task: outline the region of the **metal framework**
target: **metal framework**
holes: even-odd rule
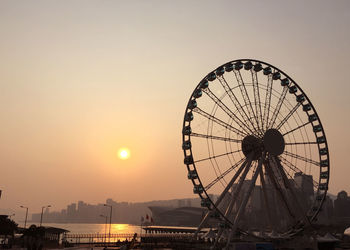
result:
[[[217,227],[216,243],[226,239],[228,245],[232,239],[243,234],[258,237],[290,237],[315,221],[326,197],[329,179],[329,152],[325,132],[316,110],[309,99],[297,83],[280,69],[262,61],[249,59],[240,59],[223,64],[203,78],[194,90],[187,104],[183,124],[183,140],[184,162],[188,171],[188,177],[193,183],[193,191],[200,196],[202,206],[207,207],[208,211],[199,226],[197,232],[206,226]]]

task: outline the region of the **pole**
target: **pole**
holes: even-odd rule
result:
[[[142,220],[140,223],[140,236],[141,238],[142,230]]]
[[[140,242],[140,247],[141,245],[142,235],[141,237],[142,233],[142,226],[143,222],[141,219],[140,226],[140,236],[139,234]]]
[[[26,229],[27,218],[28,214],[28,207],[20,206],[21,208],[25,208],[26,209],[26,213],[24,225],[24,229]]]
[[[108,216],[104,215],[101,214],[100,216],[104,218],[105,218],[104,233],[104,243],[106,247],[107,237],[107,224]]]
[[[40,224],[40,228],[42,225],[43,211],[45,207],[44,205],[42,208],[41,215]]]
[[[26,229],[27,218],[28,214],[28,207],[26,207],[26,213],[25,220],[24,229]]]
[[[109,233],[109,241],[110,243],[111,233],[111,228],[112,214],[112,206],[110,206],[110,218]]]
[[[42,226],[43,214],[43,212],[44,208],[48,208],[52,206],[50,205],[46,205],[48,206],[43,206],[42,209],[40,223],[40,228]]]
[[[106,218],[105,223],[105,243],[106,245],[106,241],[107,235],[106,237],[107,231],[107,222],[108,216],[105,216],[105,220]]]
[[[111,233],[111,229],[112,215],[112,205],[104,204],[104,206],[110,207],[110,214],[109,229],[109,242],[110,244]]]

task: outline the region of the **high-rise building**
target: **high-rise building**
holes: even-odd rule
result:
[[[296,188],[300,188],[302,193],[306,195],[308,197],[313,197],[314,193],[314,190],[313,179],[312,175],[308,175],[304,174],[301,172],[297,172],[294,176],[294,180],[298,187]]]
[[[73,221],[71,222],[75,221],[76,211],[76,203],[73,203],[67,206],[67,220],[69,221]]]
[[[348,195],[346,191],[342,191],[338,193],[337,198],[334,202],[334,216],[339,217],[350,217],[350,197],[348,197]]]

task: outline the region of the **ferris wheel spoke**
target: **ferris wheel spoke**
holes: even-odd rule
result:
[[[293,107],[292,111],[291,109],[290,111],[284,119],[283,117],[283,119],[280,123],[276,128],[278,130],[282,127],[287,120],[294,114],[299,107],[300,105],[301,107],[301,102],[299,102]]]
[[[248,161],[242,174],[237,184],[237,186],[233,192],[232,198],[228,207],[226,208],[225,213],[225,217],[226,217],[231,213],[235,203],[236,203],[238,196],[238,195],[241,191],[241,189],[248,173],[251,167],[253,154],[252,156],[252,154],[248,156]]]
[[[234,183],[239,176],[242,171],[247,163],[248,163],[248,159],[246,158],[244,158],[242,159],[229,169],[230,171],[237,167],[244,159],[244,161],[235,174],[227,185],[224,190],[218,198],[214,206],[217,207],[219,206],[221,202],[224,198],[228,192],[232,187]],[[195,233],[195,235],[197,235],[203,227],[208,219],[209,219],[209,215],[210,215],[212,211],[210,210],[208,210],[202,220],[197,229]],[[208,187],[209,185],[213,186],[217,181],[215,183],[207,185],[204,189],[207,191],[210,187]],[[223,175],[222,179],[224,177]]]
[[[274,126],[276,119],[279,113],[282,106],[283,102],[285,99],[288,89],[288,88],[286,85],[283,89],[282,93],[279,98],[279,100],[277,104],[276,108],[273,113],[270,124],[268,124],[268,127],[271,128]]]
[[[203,161],[215,159],[220,157],[225,156],[236,153],[240,152],[242,150],[238,150],[234,151],[228,152],[222,154],[210,156],[210,157],[205,158],[194,161],[194,163],[202,162]]]
[[[313,164],[317,166],[320,166],[320,163],[314,160],[307,158],[303,156],[298,155],[287,151],[284,151],[284,154],[288,156],[293,157],[293,158],[301,160],[306,162],[309,163]]]
[[[282,165],[281,164],[280,159],[276,156],[275,155],[272,159],[275,164],[276,164],[279,171],[282,177],[284,185],[291,195],[292,199],[293,199],[293,203],[296,207],[299,212],[300,217],[304,220],[305,223],[310,224],[310,222],[305,213],[295,193],[294,187],[291,186],[288,178],[286,174]]]
[[[241,140],[240,140],[229,138],[217,136],[208,135],[204,134],[195,133],[191,133],[190,136],[209,139],[225,141],[228,141],[237,143],[241,143],[243,141]]]
[[[280,186],[276,179],[276,177],[271,168],[271,166],[269,162],[267,161],[264,162],[264,167],[265,171],[269,177],[269,179],[273,186],[277,192],[279,199],[280,197],[281,202],[288,213],[288,214],[293,221],[295,217],[291,209],[288,204],[287,199],[284,194],[281,187]]]
[[[301,125],[300,125],[297,127],[289,131],[288,131],[282,135],[284,136],[297,130],[309,124],[311,124],[311,122],[309,121],[305,123]]]
[[[285,172],[288,176],[290,181],[291,180],[292,180],[295,186],[295,187],[299,187],[299,186],[294,179],[294,178],[291,173],[288,172],[290,171],[287,171],[286,167],[290,168],[289,169],[293,170],[293,167],[289,166],[288,163],[285,162],[282,158],[281,156],[280,159],[282,163],[283,161],[284,166],[287,166],[285,167],[283,167],[285,171]]]
[[[252,161],[252,156],[253,156],[252,154],[248,156],[248,161],[245,167],[244,171],[241,176],[238,182],[236,189],[235,189],[229,204],[225,211],[224,215],[226,219],[229,215],[230,215],[235,204],[242,187],[245,179],[250,169]],[[219,228],[221,229],[219,230],[216,238],[215,243],[216,244],[218,240],[221,236],[223,232],[223,229]],[[231,238],[230,236],[229,240]]]
[[[225,177],[228,174],[235,169],[243,162],[243,163],[237,171],[231,181],[233,180],[233,182],[236,180],[239,175],[246,164],[247,159],[243,158],[242,159],[233,165],[220,175],[211,182],[206,186],[204,188],[205,191],[207,191],[219,181]],[[227,192],[226,189],[225,187],[224,193],[225,192]],[[233,184],[234,183],[230,184],[232,186]]]
[[[257,178],[260,172],[265,156],[266,153],[264,152],[262,157],[260,157],[257,168],[256,169],[254,173],[250,184],[247,191],[244,196],[244,198],[241,204],[235,217],[233,222],[233,226],[231,230],[228,242],[229,245],[230,240],[235,232],[238,226],[238,224],[241,218],[245,211],[248,201],[251,196],[253,189],[256,183]]]
[[[226,80],[223,76],[219,76],[218,79],[220,83],[226,92],[237,110],[243,119],[245,123],[250,122],[253,128],[254,128],[254,125],[249,118],[249,117],[246,113],[236,96],[233,92],[231,88],[228,84]]]
[[[288,167],[295,173],[299,172],[302,173],[304,172],[302,171],[296,166],[292,164],[292,163],[282,156],[280,156],[282,162]],[[316,181],[312,180],[312,184],[317,190],[318,186],[318,183]],[[288,174],[293,180],[295,179],[292,176]]]
[[[253,131],[248,127],[246,123],[242,122],[241,119],[226,106],[213,92],[208,89],[210,88],[207,88],[203,90],[208,96],[210,98],[229,116],[231,118],[247,133],[253,133]]]
[[[287,143],[286,141],[285,145],[306,145],[315,144],[319,144],[316,142],[301,142]]]
[[[230,130],[235,133],[240,135],[243,137],[245,137],[247,134],[244,132],[238,129],[233,127],[229,124],[223,121],[218,118],[217,118],[206,112],[198,107],[197,107],[193,109],[193,113],[194,112],[201,115],[202,116],[208,119],[225,128]]]
[[[260,129],[260,124],[261,126],[263,121],[262,114],[261,106],[260,95],[259,90],[257,73],[255,70],[251,69],[252,79],[253,84],[254,100],[256,113],[257,119],[257,124],[259,131]],[[259,123],[261,122],[261,124]],[[260,119],[260,122],[259,121]]]
[[[255,114],[247,91],[243,80],[241,74],[239,70],[234,70],[234,73],[240,89],[246,108],[249,115],[249,119],[248,119],[251,123],[254,129],[256,127],[253,122],[253,116],[255,120],[258,125],[258,119]],[[243,108],[242,110],[244,111]],[[257,130],[258,132],[258,127]]]
[[[264,108],[264,112],[263,125],[264,125],[265,125],[265,129],[269,128],[268,127],[269,117],[271,101],[272,87],[273,80],[272,78],[272,74],[270,74],[269,76],[268,74],[268,79],[266,93]],[[264,126],[263,126],[263,127],[264,130]]]

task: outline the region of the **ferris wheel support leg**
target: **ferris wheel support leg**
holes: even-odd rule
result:
[[[270,208],[268,201],[266,184],[264,179],[263,170],[261,167],[260,171],[259,176],[260,174],[260,180],[262,188],[263,195],[264,201],[265,206],[267,211],[266,210],[268,217],[268,221],[270,224],[272,228],[273,224]]]
[[[225,196],[236,180],[239,176],[242,171],[246,165],[248,161],[247,158],[242,164],[233,177],[224,190],[215,203],[215,207],[217,207],[221,202]],[[195,233],[195,237],[197,237],[198,234],[203,227],[207,220],[208,220],[211,213],[211,212],[212,211],[208,210],[201,222],[197,229]]]
[[[252,161],[252,157],[253,155],[248,156],[250,157],[249,161],[240,179],[236,189],[233,194],[232,199],[229,204],[229,205],[226,210],[224,216],[225,214],[225,218],[226,218],[230,215],[235,204],[237,200],[237,199],[247,175],[250,169]],[[218,232],[214,246],[218,243],[224,230],[225,229],[221,228],[220,229]]]
[[[246,206],[250,197],[254,187],[256,183],[256,181],[262,167],[262,165],[266,155],[266,152],[263,152],[261,157],[259,160],[257,168],[253,176],[249,187],[246,194],[245,195],[244,200],[243,200],[236,216],[233,223],[233,227],[231,229],[228,239],[226,247],[229,247],[230,242],[233,235],[236,231],[238,226],[238,224],[242,216],[245,211]]]
[[[234,192],[232,196],[232,201],[231,199],[230,203],[225,212],[225,217],[226,217],[231,213],[234,206],[237,200],[238,196],[238,195],[240,192],[247,175],[250,169],[252,161],[251,158],[250,158],[248,162],[240,179],[236,189],[235,188]]]
[[[228,216],[232,211],[234,205],[237,199],[239,193],[242,187],[244,181],[248,172],[249,172],[251,166],[253,154],[248,155],[248,159],[244,171],[241,176],[238,184],[236,189],[233,194],[232,199],[224,214],[225,218],[229,217]],[[218,232],[214,245],[214,248],[219,241],[224,230],[225,229],[221,228],[218,231]]]
[[[288,205],[286,198],[285,198],[281,189],[275,178],[269,163],[267,160],[264,164],[264,168],[268,175],[271,182],[273,186],[277,192],[278,196],[280,199],[284,207],[291,219],[295,222],[295,217]]]
[[[217,244],[218,244],[219,241],[224,230],[223,228],[219,228],[216,239],[215,240],[213,247],[215,249]]]
[[[299,210],[299,214],[306,224],[309,225],[311,224],[310,221],[305,214],[303,209],[294,191],[294,189],[290,184],[287,176],[282,165],[281,164],[280,160],[276,155],[273,159],[277,166],[281,174],[285,185],[290,192],[292,197],[294,201],[295,207],[296,205],[298,212]]]

